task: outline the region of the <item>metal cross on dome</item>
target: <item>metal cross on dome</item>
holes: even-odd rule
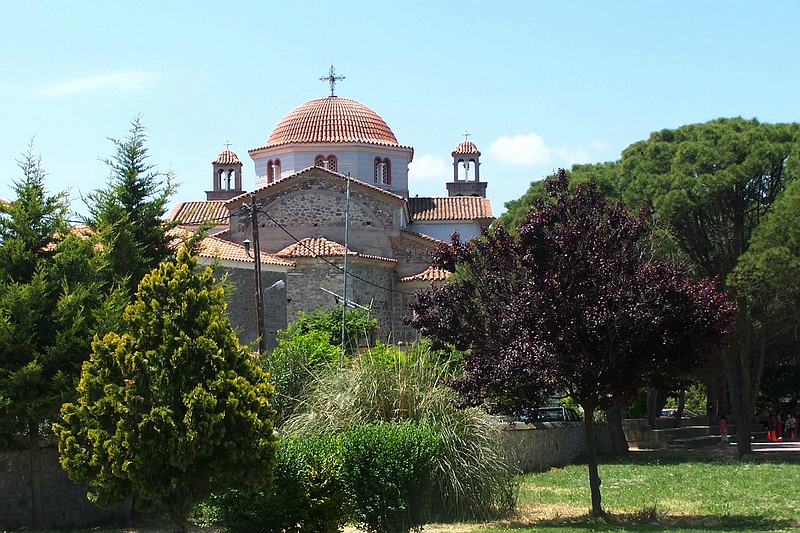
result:
[[[331,91],[331,96],[335,96],[334,91],[336,82],[346,79],[344,76],[335,76],[335,69],[332,64],[329,70],[328,76],[320,77],[319,79],[320,81],[329,82]]]

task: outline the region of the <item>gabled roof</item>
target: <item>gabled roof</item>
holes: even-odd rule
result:
[[[492,212],[490,199],[476,196],[453,196],[451,197],[422,197],[408,198],[412,221],[459,221],[472,220],[489,221],[494,219]]]
[[[451,273],[435,266],[430,266],[424,271],[414,275],[404,277],[399,280],[401,282],[406,282],[423,281],[427,282],[432,281],[444,281],[449,277]]]
[[[325,257],[342,257],[346,254],[351,257],[358,257],[396,263],[397,259],[378,256],[363,254],[347,249],[342,245],[338,243],[322,237],[307,237],[279,251],[274,255],[284,258],[302,258]]]
[[[166,217],[166,221],[175,221],[183,225],[197,225],[207,221],[212,221],[218,224],[223,224],[228,222],[229,212],[225,205],[225,200],[207,200],[203,201],[190,201],[177,203]]]
[[[252,252],[248,253],[243,245],[214,236],[208,236],[201,240],[198,247],[198,257],[208,259],[233,262],[245,265],[254,265],[255,261]],[[178,226],[167,233],[173,238],[169,245],[174,249],[178,249],[195,233],[190,229]],[[281,258],[274,255],[261,252],[261,264],[288,268],[295,267],[295,262]]]
[[[215,237],[206,237],[201,241],[198,252],[198,256],[202,257],[243,263],[254,264],[254,259],[250,252],[249,255],[243,245]],[[288,267],[295,267],[295,262],[278,257],[274,255],[261,252],[261,264],[268,265]]]
[[[321,167],[311,166],[289,176],[263,186],[258,188],[251,192],[244,193],[231,199],[226,201],[224,205],[230,212],[248,200],[251,193],[255,193],[257,198],[266,196],[277,192],[291,186],[306,177],[313,176],[323,176],[330,179],[341,180],[344,184],[349,179],[351,188],[360,188],[376,195],[378,195],[396,204],[403,205],[407,208],[407,201],[405,197],[385,190],[381,188],[350,177]]]
[[[401,229],[401,236],[405,234],[406,235],[412,236],[431,243],[436,245],[443,244],[449,244],[449,243],[422,233],[413,231],[406,229]]]

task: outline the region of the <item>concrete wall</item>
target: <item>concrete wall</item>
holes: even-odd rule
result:
[[[124,523],[131,513],[131,502],[108,509],[102,509],[89,502],[86,497],[88,486],[73,483],[59,465],[57,448],[52,447],[41,448],[42,467],[43,507],[45,526],[49,528],[62,528],[100,523]],[[30,527],[32,522],[29,451],[25,450],[0,452],[0,530],[20,529]]]
[[[517,422],[508,426],[503,433],[507,452],[509,456],[519,467],[522,472],[531,472],[544,471],[551,467],[564,465],[586,454],[586,443],[583,422],[551,422],[527,424]],[[595,424],[595,441],[598,454],[606,454],[611,452],[611,438],[606,424]]]

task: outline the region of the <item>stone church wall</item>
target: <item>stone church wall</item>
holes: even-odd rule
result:
[[[327,258],[335,267],[319,258],[297,259],[297,268],[288,276],[289,290],[288,296],[291,300],[288,312],[288,322],[296,320],[300,310],[310,314],[317,310],[329,310],[335,307],[337,303],[335,296],[330,293],[341,295],[343,286],[343,258]],[[385,337],[393,330],[391,292],[383,289],[393,287],[391,264],[375,266],[376,261],[359,258],[348,258],[348,271],[351,275],[348,280],[347,293],[348,299],[365,307],[371,306],[372,314],[379,322],[379,338],[385,342]]]
[[[241,344],[252,345],[257,349],[256,342],[258,337],[255,295],[255,275],[253,269],[226,268],[230,289],[225,291],[228,298],[228,315]],[[274,349],[277,345],[276,336],[277,330],[286,328],[287,302],[286,287],[266,292],[264,298],[265,334],[268,350]],[[278,280],[287,281],[285,273],[262,271],[262,286],[265,290]]]

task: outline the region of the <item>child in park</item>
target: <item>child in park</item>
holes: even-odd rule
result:
[[[719,429],[720,431],[721,440],[718,446],[722,449],[728,442],[728,437],[726,415],[722,414],[720,417]]]

